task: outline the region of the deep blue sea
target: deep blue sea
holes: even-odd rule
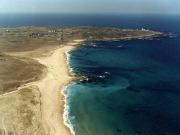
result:
[[[69,65],[77,76],[84,76],[89,79],[86,81],[76,81],[71,83],[66,90],[67,97],[66,101],[68,106],[69,116],[68,114],[69,121],[76,135],[180,135],[180,16],[148,16],[112,15],[36,15],[30,14],[32,15],[22,15],[12,16],[0,15],[0,26],[25,26],[29,25],[42,26],[89,26],[106,27],[135,28],[146,28],[172,34],[167,36],[144,40],[110,41],[85,42],[78,48],[70,52],[69,53]]]

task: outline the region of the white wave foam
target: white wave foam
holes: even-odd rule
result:
[[[61,91],[61,93],[64,97],[64,111],[63,115],[64,125],[68,127],[69,128],[72,135],[75,135],[75,130],[72,123],[71,122],[69,116],[69,108],[70,110],[68,103],[68,91],[67,93],[68,84],[66,87],[65,85]],[[66,57],[66,61],[68,66],[69,71],[71,75],[75,75],[73,71],[73,68],[70,67],[70,54],[68,50],[67,52],[65,52]]]
[[[107,76],[103,75],[101,75],[97,77],[101,78],[105,78]]]
[[[73,70],[74,69],[70,67],[70,55],[68,51],[64,53],[66,54],[66,60],[70,74],[74,76],[75,74]]]
[[[104,72],[106,74],[110,74],[110,72],[106,72],[108,71]]]
[[[69,86],[64,86],[61,92],[61,93],[64,97],[64,103],[65,101],[64,106],[64,110],[63,117],[65,126],[67,126],[69,128],[72,135],[75,135],[75,130],[72,123],[71,122],[69,116],[69,109],[70,109],[68,105],[68,100],[67,87]]]
[[[90,43],[90,46],[95,47],[97,46],[96,43]]]

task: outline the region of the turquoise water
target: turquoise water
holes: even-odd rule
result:
[[[69,112],[69,118],[74,129],[76,135],[157,135],[180,135],[180,48],[179,44],[180,38],[168,36],[149,40],[114,41],[104,42],[101,41],[92,43],[91,42],[87,42],[77,49],[69,53],[70,55],[70,67],[72,67],[77,76],[86,76],[89,80],[80,82],[80,81],[73,82],[67,89]]]

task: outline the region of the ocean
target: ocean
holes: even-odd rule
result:
[[[80,47],[73,51],[69,52],[69,60],[70,66],[75,74],[78,76],[84,76],[89,79],[86,81],[77,81],[70,84],[67,89],[67,102],[69,114],[68,117],[73,130],[76,135],[180,135],[180,37],[179,20],[175,20],[164,18],[156,20],[151,18],[139,20],[137,19],[133,25],[134,19],[129,23],[129,19],[121,21],[125,22],[128,29],[130,24],[133,24],[129,28],[143,27],[160,31],[171,33],[169,36],[161,37],[148,40],[113,41],[107,41],[87,42],[83,43]],[[120,28],[121,22],[114,22],[118,24]],[[153,21],[155,25],[152,24]]]
[[[109,41],[84,42],[80,47],[68,53],[68,63],[73,73],[77,76],[84,76],[89,79],[85,81],[74,81],[63,91],[66,96],[66,109],[67,119],[66,119],[74,134],[79,135],[180,135],[180,35],[180,16],[159,16],[148,15],[150,16],[138,15],[134,16],[128,15],[35,15],[31,14],[29,15],[20,15],[14,16],[0,15],[0,26],[49,26],[91,26],[104,27],[135,28],[145,28],[168,33],[168,35],[166,36],[143,40]]]

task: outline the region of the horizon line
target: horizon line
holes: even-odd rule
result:
[[[1,16],[3,14],[21,14],[21,15],[25,14],[40,15],[44,15],[42,14],[46,15],[50,14],[48,15],[59,15],[57,14],[62,15],[147,15],[160,16],[158,15],[165,16],[180,16],[180,14],[168,14],[154,13],[69,13],[71,12],[67,13],[63,12],[65,13],[60,12],[62,13],[54,12],[55,13],[46,12],[42,13],[42,12],[37,13],[31,12],[24,13],[23,11],[23,13],[19,12],[13,13],[15,12],[5,12],[7,13],[3,12],[0,12]]]

